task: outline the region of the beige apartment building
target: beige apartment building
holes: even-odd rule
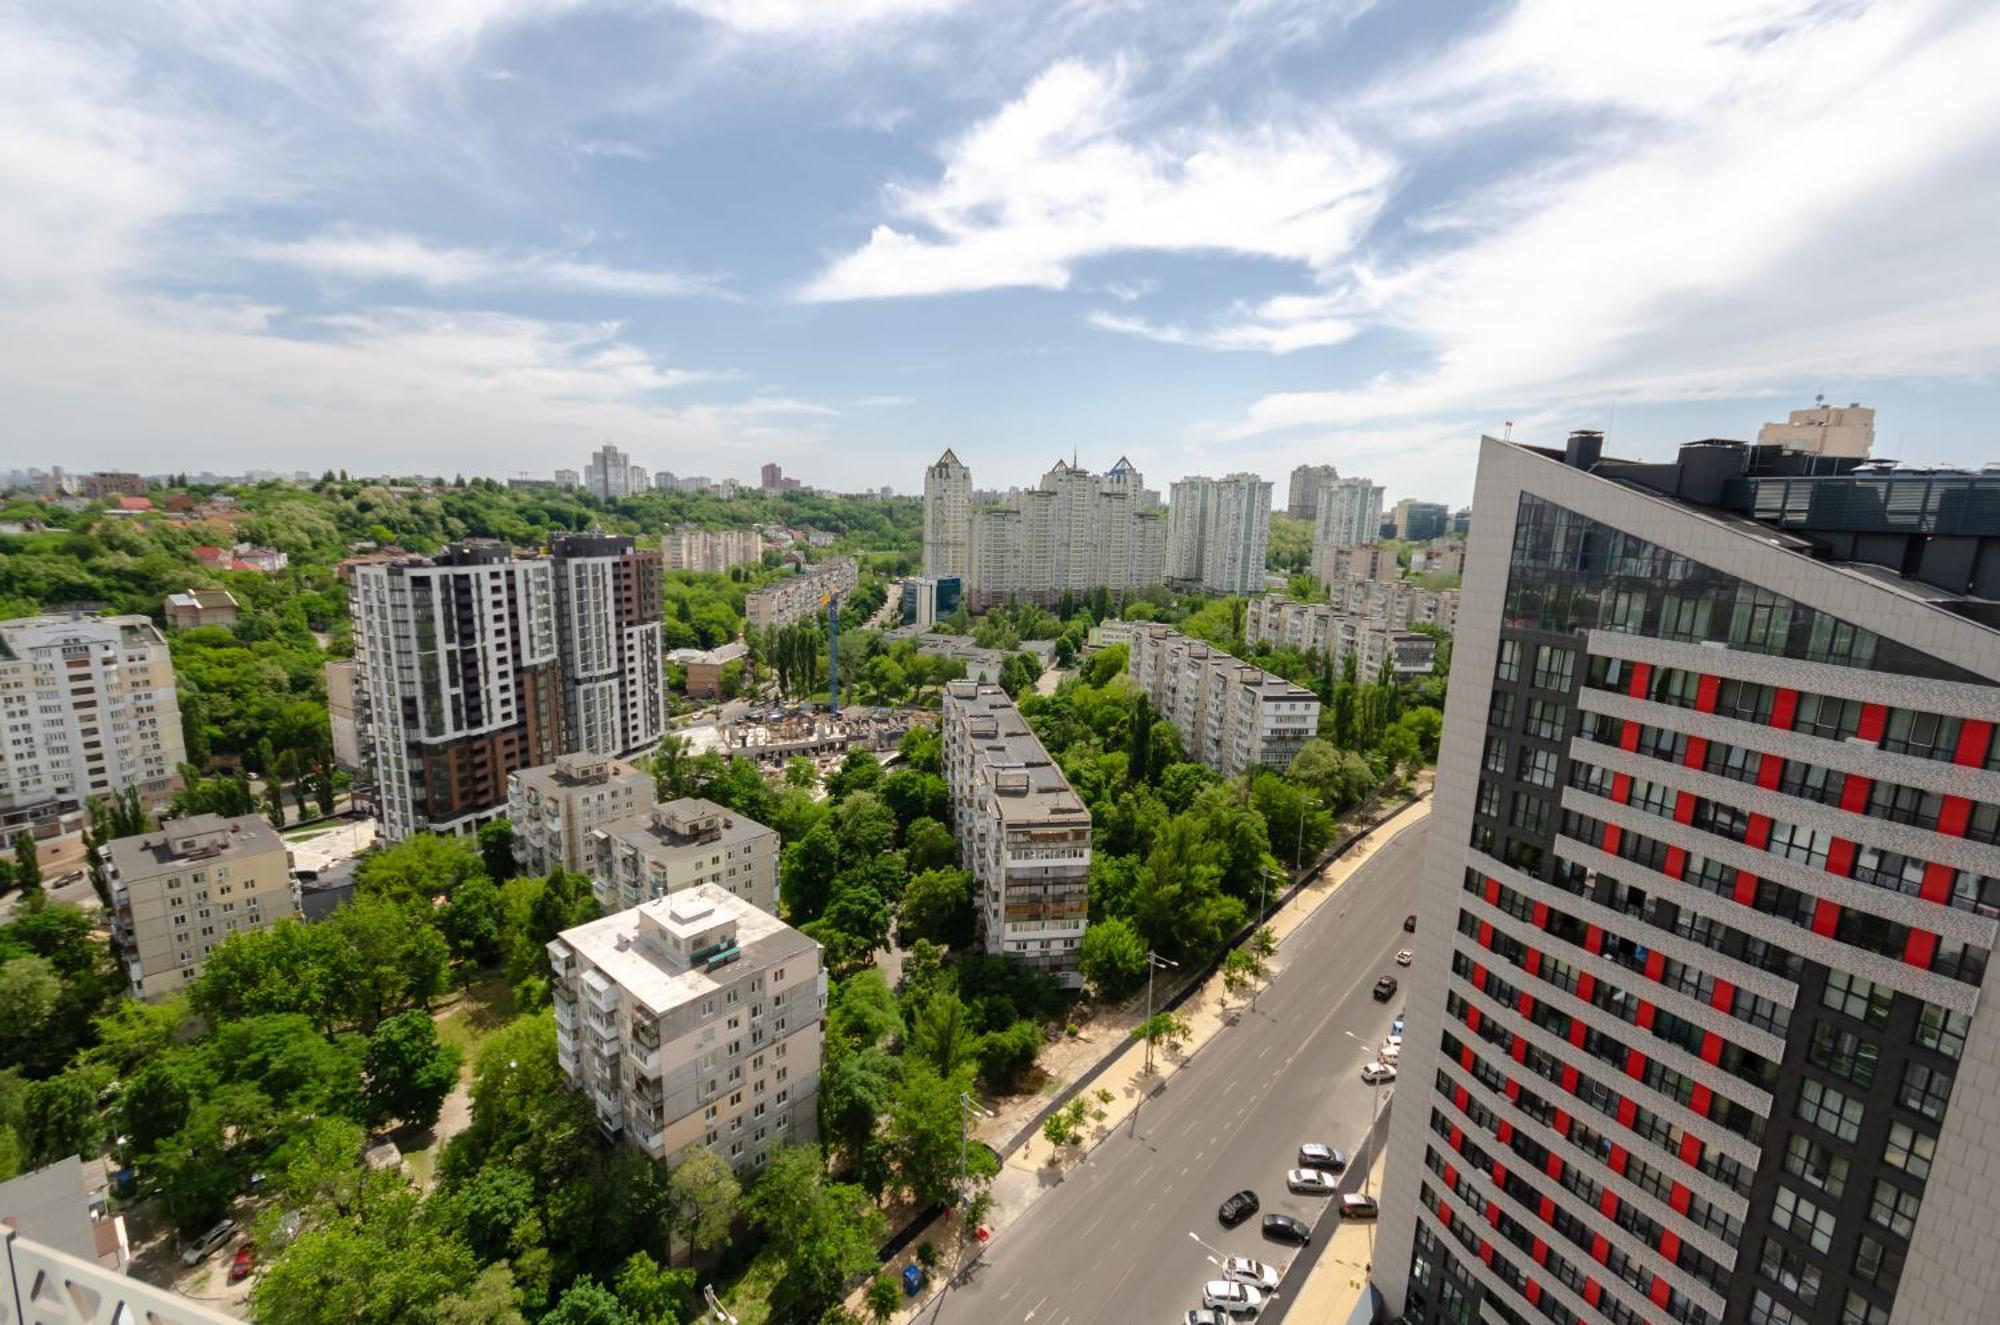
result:
[[[826,990],[819,945],[771,914],[712,884],[702,884],[565,931],[549,943],[559,1062],[571,1086],[589,1097],[605,1135],[636,1145],[655,1158],[673,1162],[704,1146],[744,1173],[762,1166],[776,1145],[814,1141]]]
[[[81,829],[87,801],[136,787],[148,805],[162,803],[179,786],[178,765],[186,759],[172,663],[162,631],[146,616],[81,617],[52,614],[0,622],[0,830],[9,836],[24,829],[42,837]]]
[[[1351,547],[1330,543],[1317,548],[1311,567],[1313,576],[1323,584],[1339,586],[1350,580],[1399,581],[1403,575],[1395,547],[1371,542]]]
[[[265,928],[296,912],[289,872],[289,853],[276,831],[262,817],[204,814],[163,821],[158,832],[114,840],[101,847],[112,897],[112,928],[134,997],[153,999],[183,990],[199,976],[207,955],[230,934]]]
[[[1375,680],[1386,662],[1397,677],[1427,675],[1435,669],[1436,639],[1432,635],[1392,627],[1378,620],[1353,615],[1326,604],[1290,602],[1274,594],[1250,599],[1245,612],[1245,640],[1250,644],[1267,643],[1273,647],[1326,657],[1336,672],[1344,668],[1347,657],[1355,656],[1360,677]]]
[[[762,556],[763,541],[755,529],[703,530],[686,525],[664,533],[660,544],[665,569],[710,572],[725,572],[734,566],[758,564]]]
[[[1147,625],[1135,630],[1130,641],[1130,677],[1148,696],[1155,708],[1175,725],[1189,757],[1231,778],[1259,767],[1283,773],[1303,745],[1317,734],[1319,699],[1309,690],[1167,626]]]
[[[508,780],[508,816],[514,830],[514,856],[522,875],[542,877],[558,868],[589,873],[594,863],[593,830],[604,824],[641,813],[653,802],[654,779],[630,763],[610,756],[579,752],[558,756],[554,763],[514,771]]]
[[[207,626],[234,627],[239,613],[239,603],[229,591],[221,589],[190,589],[185,591],[167,595],[164,601],[164,613],[167,626],[172,629],[191,629]]]
[[[587,855],[595,896],[605,911],[625,909],[708,882],[774,915],[778,910],[778,872],[781,844],[777,831],[707,799],[686,797],[663,803],[589,829]]]
[[[851,592],[858,586],[858,564],[853,557],[833,557],[798,574],[746,594],[745,614],[750,629],[765,630],[784,626],[815,615],[830,594]]]

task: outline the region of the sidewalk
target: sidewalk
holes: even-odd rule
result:
[[[1289,1308],[1286,1320],[1304,1323],[1339,1325],[1347,1321],[1360,1298],[1371,1271],[1376,1227],[1375,1221],[1355,1222],[1340,1220],[1331,1239]],[[1369,1190],[1380,1197],[1387,1149],[1381,1146],[1372,1166]]]
[[[1154,1072],[1145,1072],[1145,1044],[1129,1040],[1084,1092],[1093,1102],[1094,1116],[1080,1145],[1057,1149],[1036,1132],[1007,1155],[990,1188],[993,1199],[986,1226],[993,1237],[1001,1233],[1066,1176],[1094,1147],[1130,1116],[1136,1105],[1197,1054],[1251,1000],[1227,995],[1219,971],[1193,992],[1179,1010],[1191,1028],[1188,1041],[1177,1054],[1156,1046]],[[1428,815],[1431,803],[1426,797],[1371,832],[1267,918],[1280,948],[1267,964],[1272,977],[1284,969],[1289,957],[1284,941],[1339,890],[1387,842]],[[936,1222],[924,1237],[945,1254],[940,1269],[950,1264],[961,1233],[955,1211]],[[934,1274],[926,1293],[908,1301],[892,1320],[912,1321],[930,1302],[943,1280]],[[898,1276],[913,1257],[904,1252],[884,1267]],[[849,1299],[850,1309],[861,1306],[860,1290]]]

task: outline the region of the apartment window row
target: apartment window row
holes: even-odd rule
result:
[[[1571,963],[1542,952],[1495,928],[1489,935],[1475,915],[1462,910],[1457,928],[1528,976],[1559,989],[1658,1039],[1699,1057],[1706,1052],[1716,1054],[1712,1062],[1737,1079],[1768,1093],[1776,1087],[1779,1066],[1755,1052],[1661,1008],[1651,1001],[1587,973]],[[1633,949],[1619,965],[1646,976],[1651,965],[1643,949]],[[1571,922],[1571,927],[1583,931],[1563,941],[1589,950],[1590,933]],[[1620,942],[1601,929],[1596,932],[1607,947]],[[1665,958],[1659,958],[1660,975],[1665,976]]]
[[[1481,1260],[1530,1305],[1558,1325],[1581,1325],[1581,1319],[1535,1285],[1513,1260],[1494,1251],[1474,1229],[1469,1221],[1454,1218],[1449,1206],[1439,1199],[1428,1181],[1420,1184],[1420,1200],[1467,1252]],[[1473,1322],[1483,1309],[1513,1312],[1489,1296],[1481,1303],[1466,1295],[1455,1282],[1445,1277],[1437,1283],[1439,1319],[1454,1322]],[[1540,1263],[1554,1277],[1582,1297],[1590,1279],[1582,1269],[1545,1245]],[[1429,1289],[1431,1278],[1426,1256],[1435,1258],[1441,1250],[1422,1225],[1418,1226],[1422,1240],[1414,1267],[1418,1283]],[[1412,1312],[1412,1320],[1426,1319],[1419,1309]]]
[[[1468,1011],[1477,1012],[1459,993],[1447,993],[1447,1014],[1507,1057],[1513,1057],[1520,1042],[1516,1063],[1671,1155],[1681,1158],[1684,1139],[1692,1135],[1636,1101],[1623,1095],[1488,1018],[1467,1018]],[[1750,1169],[1694,1138],[1702,1158],[1692,1165],[1747,1197],[1751,1179]],[[1508,1091],[1509,1079],[1495,1071],[1490,1087],[1497,1091]],[[1552,1126],[1555,1109],[1550,1105],[1545,1123]],[[1529,1097],[1528,1091],[1517,1087],[1522,1101]]]

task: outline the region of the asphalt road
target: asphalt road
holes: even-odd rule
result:
[[[1373,1001],[1372,986],[1381,973],[1408,974],[1393,965],[1393,954],[1409,942],[1401,921],[1410,912],[1428,821],[1424,819],[1380,850],[1284,944],[1284,970],[1237,1021],[1209,1042],[1122,1126],[986,1249],[980,1260],[921,1317],[929,1325],[1155,1325],[1179,1325],[1207,1280],[1220,1275],[1211,1255],[1251,1255],[1284,1271],[1302,1250],[1262,1238],[1262,1213],[1295,1214],[1314,1226],[1312,1252],[1318,1252],[1338,1221],[1329,1199],[1288,1194],[1283,1180],[1301,1142],[1322,1141],[1351,1153],[1364,1143],[1377,1093],[1358,1078],[1361,1065],[1372,1058],[1407,990],[1385,1003]],[[1216,1208],[1227,1195],[1248,1186],[1261,1197],[1261,1213],[1232,1231],[1220,1226]],[[1265,1316],[1274,1317],[1304,1275],[1287,1274]]]

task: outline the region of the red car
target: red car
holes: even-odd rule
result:
[[[255,1258],[254,1244],[246,1244],[237,1251],[232,1261],[228,1276],[229,1282],[237,1282],[247,1277],[253,1270]]]

